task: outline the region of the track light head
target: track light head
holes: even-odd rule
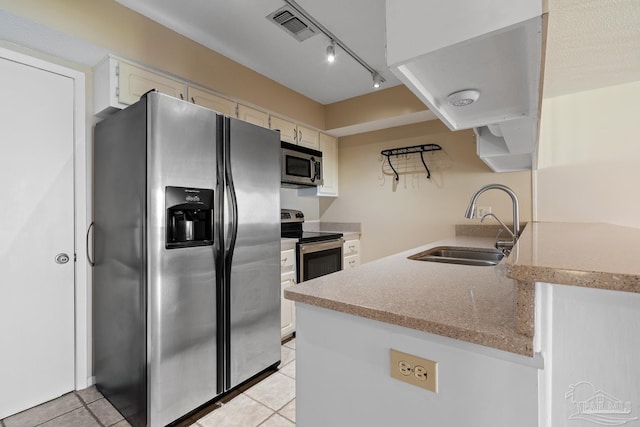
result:
[[[373,87],[377,89],[377,87],[378,89],[383,81],[382,77],[379,74],[375,73],[373,75],[372,73],[373,83]]]
[[[330,45],[326,48],[327,61],[330,63],[334,62],[335,60],[335,42],[332,40]]]

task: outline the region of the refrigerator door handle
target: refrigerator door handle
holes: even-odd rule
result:
[[[238,213],[237,199],[233,179],[233,175],[231,170],[230,141],[230,123],[227,118],[225,121],[224,137],[225,153],[225,183],[227,190],[231,214],[230,225],[230,231],[228,239],[228,245],[225,249],[226,265],[229,271],[230,271],[232,259],[237,237]]]

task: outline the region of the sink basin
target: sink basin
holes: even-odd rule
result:
[[[448,263],[476,266],[496,266],[502,259],[505,255],[496,249],[488,248],[475,248],[451,246],[438,246],[410,256],[408,258],[413,260]]]

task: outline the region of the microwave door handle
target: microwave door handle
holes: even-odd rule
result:
[[[311,182],[315,182],[316,180],[320,180],[321,177],[320,162],[316,161],[315,158],[312,157],[310,160],[313,166],[314,172],[312,179],[311,177]]]

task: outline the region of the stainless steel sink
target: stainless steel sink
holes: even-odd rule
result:
[[[475,248],[452,246],[439,246],[407,257],[413,260],[448,263],[476,266],[494,266],[498,264],[504,256],[503,252],[490,248]]]

